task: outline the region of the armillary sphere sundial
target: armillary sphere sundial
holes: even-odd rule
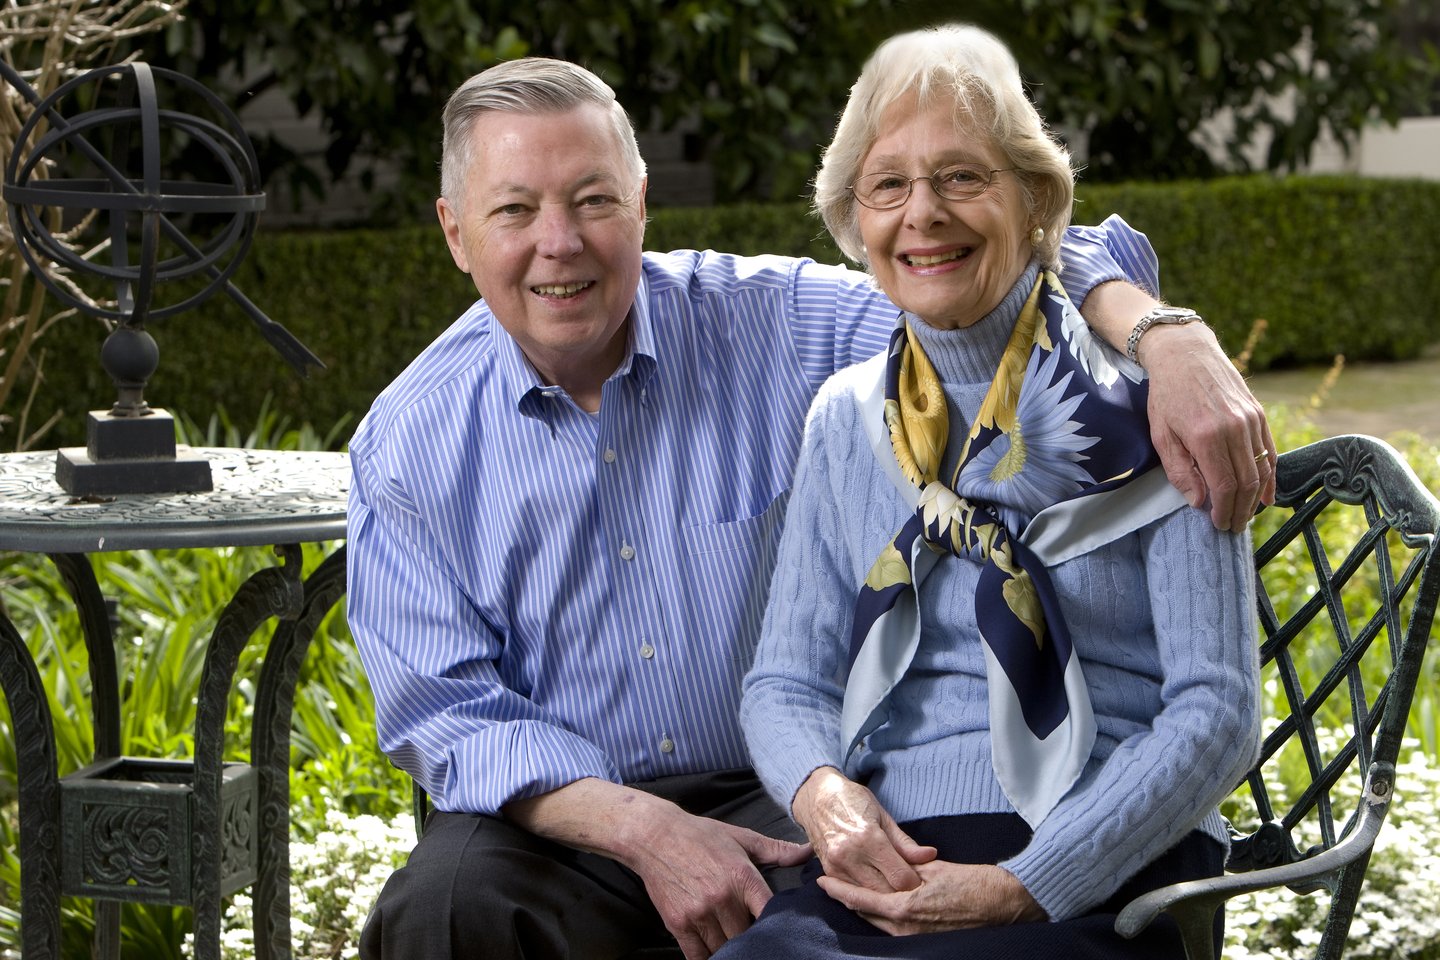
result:
[[[11,66],[0,60],[0,74],[34,106],[4,172],[3,193],[17,245],[34,275],[60,302],[115,323],[101,349],[101,362],[119,394],[111,409],[89,411],[86,446],[57,451],[56,480],[75,496],[211,490],[210,464],[176,445],[173,418],[146,402],[143,390],[158,366],[158,347],[145,324],[193,308],[222,290],[252,319],[268,342],[302,375],[323,364],[281,325],[271,320],[229,281],[252,242],[258,215],[265,205],[254,151],[236,116],[206,88],[182,74],[136,62],[94,69],[61,85],[43,101]],[[45,212],[57,208],[71,219],[94,210],[109,239],[109,264],[89,261],[55,236]],[[168,148],[183,144],[207,153],[222,176],[213,182],[165,178],[161,169]],[[83,281],[114,288],[113,304],[78,292]],[[58,107],[68,98],[85,106],[67,118]],[[44,263],[54,263],[74,287],[54,277]],[[203,115],[174,108],[179,101],[201,107]],[[162,289],[183,291],[166,303],[160,295]]]

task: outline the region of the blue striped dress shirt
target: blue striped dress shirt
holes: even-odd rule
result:
[[[621,783],[749,764],[737,717],[741,685],[756,645],[804,419],[814,393],[831,373],[882,349],[897,312],[864,274],[802,260],[681,251],[645,255],[624,361],[604,385],[599,413],[585,413],[559,387],[543,383],[483,300],[475,303],[379,396],[350,444],[354,475],[349,510],[349,620],[374,691],[381,745],[396,765],[415,776],[441,810],[497,813],[504,804],[591,776]],[[1145,238],[1114,218],[1101,228],[1071,228],[1064,249],[1067,285],[1079,301],[1096,282],[1143,275],[1155,258]]]

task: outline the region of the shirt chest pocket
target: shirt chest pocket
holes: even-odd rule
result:
[[[759,514],[738,520],[691,525],[686,531],[686,557],[691,614],[700,635],[708,636],[743,655],[747,664],[758,639],[788,499],[788,491],[781,493]]]

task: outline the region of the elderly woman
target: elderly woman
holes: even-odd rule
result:
[[[746,683],[741,717],[756,766],[768,789],[806,831],[817,855],[803,887],[777,896],[754,926],[716,956],[737,957],[1181,957],[1178,934],[1160,923],[1132,942],[1113,934],[1114,913],[1137,892],[1221,871],[1227,840],[1215,805],[1255,758],[1259,730],[1248,536],[1218,531],[1165,483],[1146,429],[1143,369],[1093,338],[1064,294],[1056,253],[1074,198],[1070,161],[1024,94],[1016,63],[1001,42],[977,28],[954,26],[897,36],[878,48],[856,84],[817,179],[817,207],[844,252],[867,266],[902,313],[887,353],[830,379],[811,409],[760,647]]]

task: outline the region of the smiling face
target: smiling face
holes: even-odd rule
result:
[[[544,379],[567,389],[582,406],[598,405],[598,388],[625,357],[628,316],[641,274],[645,182],[626,167],[613,122],[602,107],[589,105],[565,112],[533,114],[491,111],[477,116],[469,133],[475,148],[459,204],[441,198],[436,209],[456,265],[469,274],[494,314]]]
[[[1017,172],[994,173],[990,186],[980,196],[959,202],[939,197],[926,179],[916,180],[906,203],[893,209],[875,210],[860,205],[857,210],[860,232],[873,276],[892,302],[938,328],[951,329],[973,325],[996,307],[1018,280],[1031,259],[1029,214]],[[908,177],[928,177],[938,169],[957,163],[975,163],[988,170],[1010,167],[1004,154],[984,136],[970,134],[957,120],[952,101],[940,96],[922,107],[913,93],[891,104],[882,117],[876,139],[862,163],[861,174],[893,173]]]

